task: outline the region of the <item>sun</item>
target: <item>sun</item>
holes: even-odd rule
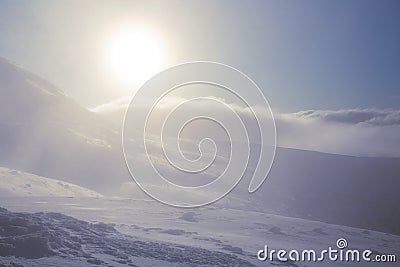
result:
[[[141,84],[158,72],[161,68],[163,57],[160,41],[152,34],[148,31],[140,30],[124,30],[115,35],[115,37],[111,40],[109,48],[109,58],[111,67],[117,79],[130,85],[137,84]]]

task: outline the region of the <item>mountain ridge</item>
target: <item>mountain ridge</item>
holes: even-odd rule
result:
[[[136,188],[128,196],[134,197],[138,189],[133,182],[123,158],[120,130],[100,115],[89,111],[77,104],[64,94],[57,94],[56,98],[26,80],[26,71],[4,62],[0,62],[0,89],[2,95],[0,109],[0,165],[2,166],[68,182],[91,189],[103,194],[121,194],[120,188],[128,184]],[[398,222],[400,217],[400,197],[396,190],[400,185],[400,158],[359,157],[285,148],[278,148],[270,174],[261,188],[253,194],[248,194],[247,190],[251,171],[230,194],[216,204],[221,205],[230,205],[291,216],[371,229],[399,234]],[[31,92],[32,98],[22,92]],[[20,109],[15,107],[23,107],[23,112],[19,113]],[[8,73],[1,70],[8,69]]]

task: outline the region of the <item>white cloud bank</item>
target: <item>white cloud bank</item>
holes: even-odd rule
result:
[[[110,102],[102,104],[98,106],[91,109],[90,110],[90,111],[98,113],[124,113],[131,100],[131,97],[125,96],[124,96]]]
[[[400,110],[389,110],[367,109],[348,109],[346,110],[314,110],[302,111],[295,113],[296,116],[302,118],[317,118],[322,119],[326,121],[332,122],[336,122],[352,124],[377,125],[385,126],[396,125],[400,125]]]
[[[356,109],[349,109],[347,110],[312,110],[286,114],[275,114],[278,131],[278,143],[280,146],[340,154],[360,156],[375,156],[400,157],[400,111],[396,110]]]
[[[371,156],[400,157],[400,110],[364,109],[344,109],[342,110],[313,110],[301,111],[293,113],[274,113],[277,129],[278,146],[292,148],[355,156]],[[113,101],[92,109],[92,111],[105,114],[114,114],[116,120],[121,120],[130,101],[131,97],[123,97]],[[245,114],[249,109],[243,109],[233,106],[236,111],[244,113],[242,117],[249,117]],[[171,100],[171,104],[182,101],[178,98],[176,102]]]

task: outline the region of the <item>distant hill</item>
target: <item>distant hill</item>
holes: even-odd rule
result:
[[[372,229],[385,232],[400,234],[400,196],[398,192],[400,187],[400,158],[355,157],[284,148],[278,148],[274,164],[268,177],[260,189],[253,194],[247,193],[248,180],[244,179],[241,183],[226,199],[222,199],[220,205],[241,205],[243,209],[252,209],[284,215],[355,227]]]

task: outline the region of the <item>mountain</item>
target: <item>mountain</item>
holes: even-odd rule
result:
[[[284,148],[278,148],[275,160],[269,176],[259,190],[252,194],[246,192],[249,180],[244,179],[241,183],[227,198],[220,201],[219,205],[228,206],[242,205],[242,209],[261,211],[295,217],[361,228],[366,228],[389,233],[400,234],[399,224],[400,220],[400,195],[398,191],[400,187],[400,158],[355,157]]]
[[[53,178],[81,186],[105,194],[121,195],[121,184],[127,197],[137,197],[138,188],[132,181],[125,165],[122,152],[120,123],[115,123],[120,117],[111,122],[109,117],[92,112],[79,105],[57,88],[36,75],[1,58],[0,61],[0,166],[16,169],[49,178]],[[398,190],[400,183],[400,158],[354,157],[283,148],[278,148],[275,160],[269,176],[261,188],[253,194],[248,194],[249,174],[240,182],[237,188],[226,197],[214,204],[221,207],[235,207],[245,210],[253,210],[363,228],[373,229],[385,232],[400,234],[399,222],[400,218],[400,197]],[[249,162],[253,167],[255,162]]]
[[[0,165],[29,172],[46,177],[52,177],[84,186],[90,188],[106,192],[119,187],[120,183],[128,181],[129,177],[124,164],[119,133],[110,128],[112,124],[79,105],[59,89],[45,80],[30,72],[5,60],[0,58]]]

